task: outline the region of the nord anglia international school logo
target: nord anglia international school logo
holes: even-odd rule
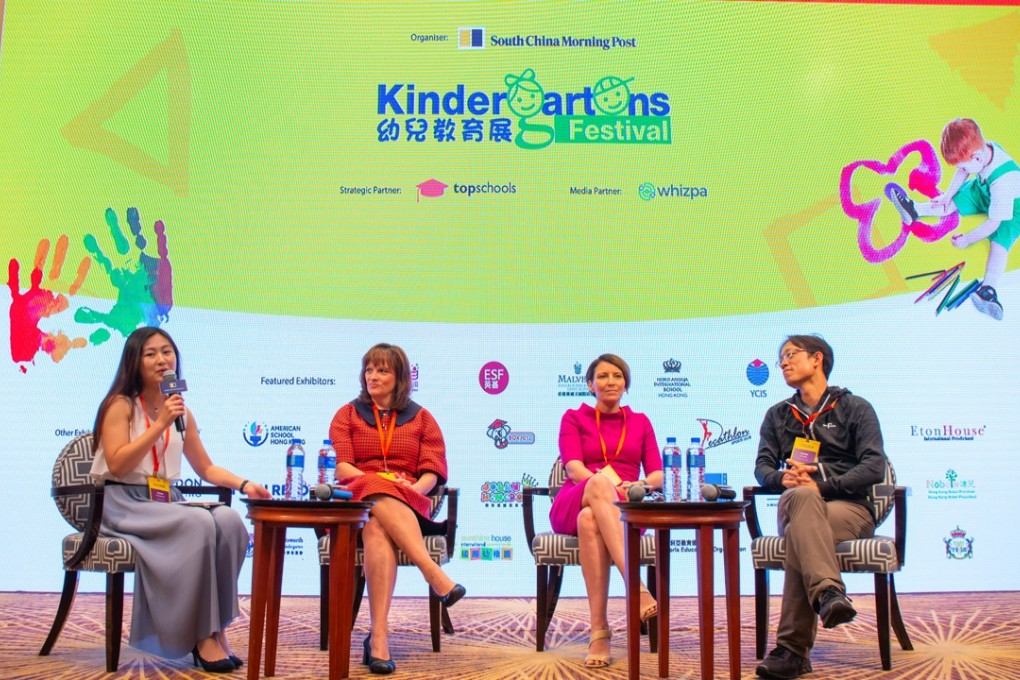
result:
[[[268,425],[258,422],[251,422],[246,424],[243,430],[243,437],[246,443],[253,447],[257,447],[265,444],[268,440]]]
[[[944,539],[946,550],[946,558],[958,560],[969,559],[973,559],[973,545],[974,539],[971,537],[967,537],[967,532],[961,529],[958,525],[951,533],[949,538]]]

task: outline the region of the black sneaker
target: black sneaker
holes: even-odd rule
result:
[[[891,183],[886,186],[885,192],[887,196],[899,213],[902,219],[903,223],[908,225],[918,220],[918,215],[913,201],[907,196],[905,191],[897,183]]]
[[[782,646],[777,646],[756,668],[756,672],[759,677],[780,680],[788,680],[812,672],[812,667],[809,659],[798,655]]]
[[[856,616],[856,612],[847,596],[838,587],[830,586],[820,593],[816,607],[824,628],[830,629],[853,620]]]
[[[986,285],[982,285],[971,295],[971,299],[976,308],[982,313],[987,315],[996,320],[1002,320],[1003,316],[1003,308],[997,299],[997,294],[993,287]]]

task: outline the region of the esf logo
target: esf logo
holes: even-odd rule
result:
[[[768,365],[757,358],[747,365],[745,374],[748,380],[755,388],[749,390],[750,394],[753,398],[767,398],[767,391],[761,387],[766,384],[770,376]]]
[[[489,425],[487,432],[487,436],[492,439],[496,448],[501,450],[506,448],[509,444],[522,445],[530,445],[535,443],[535,434],[532,432],[527,432],[513,431],[507,422],[498,418]]]
[[[268,426],[260,422],[254,421],[245,425],[243,432],[243,437],[246,443],[253,447],[257,447],[265,444],[268,440]]]
[[[501,363],[497,361],[491,361],[483,365],[479,373],[479,383],[485,393],[494,395],[502,393],[507,388],[509,381],[509,373],[506,367]]]

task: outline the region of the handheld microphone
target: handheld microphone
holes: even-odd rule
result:
[[[353,496],[352,492],[344,488],[330,484],[323,483],[316,486],[311,492],[314,498],[324,501],[328,501],[333,499],[344,500],[350,500]]]
[[[644,486],[640,484],[634,484],[628,488],[627,494],[630,502],[642,502],[647,494]]]
[[[163,375],[163,379],[160,383],[160,389],[163,395],[167,397],[177,394],[181,394],[187,391],[187,385],[185,380],[178,380],[176,373],[173,371],[166,371]],[[182,433],[186,430],[183,416],[178,416],[175,420],[175,427],[178,432]]]
[[[712,484],[705,484],[701,486],[701,494],[703,499],[707,501],[726,500],[734,500],[736,497],[736,492],[732,487]]]

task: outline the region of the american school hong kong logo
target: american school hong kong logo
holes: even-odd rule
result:
[[[254,421],[245,425],[243,432],[243,437],[246,443],[253,447],[257,447],[265,444],[268,439],[268,426],[264,423]]]
[[[535,443],[535,434],[532,432],[527,432],[513,431],[507,421],[496,418],[489,426],[487,430],[487,436],[492,439],[496,448],[501,450],[506,448],[509,444],[522,445],[530,445]]]

